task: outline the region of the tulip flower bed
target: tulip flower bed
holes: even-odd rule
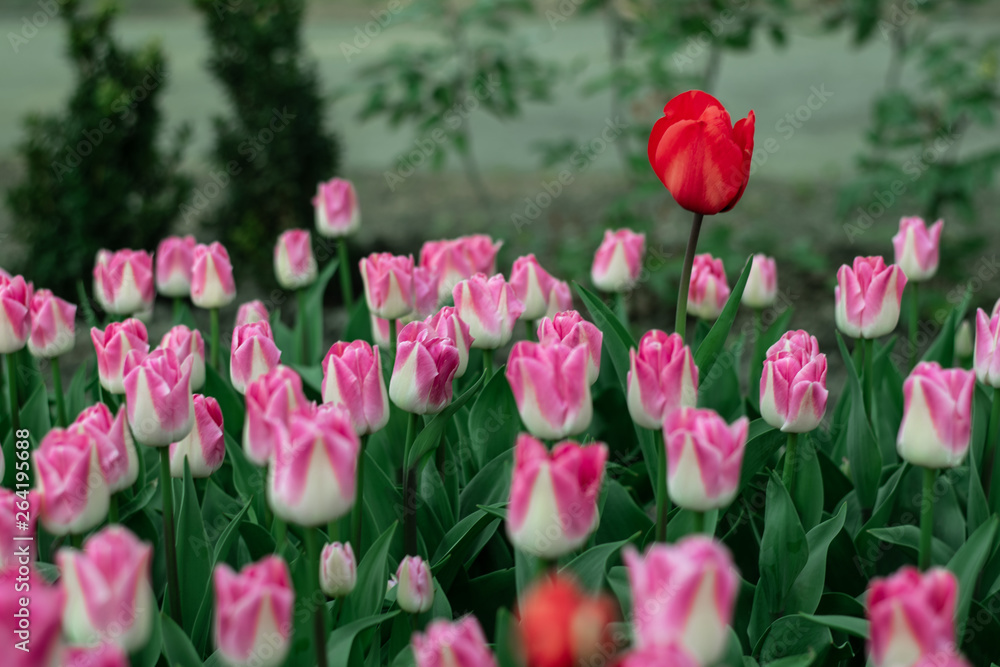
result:
[[[1000,659],[1000,457],[1000,313],[977,312],[974,344],[964,319],[969,297],[954,306],[917,359],[918,284],[935,274],[943,224],[905,218],[893,243],[894,263],[866,256],[840,268],[828,305],[836,311],[838,349],[825,350],[783,310],[765,327],[762,313],[774,308],[780,272],[773,259],[753,255],[731,287],[722,261],[696,252],[700,227],[737,204],[748,182],[754,114],[733,124],[718,100],[694,90],[670,101],[650,137],[650,164],[678,203],[695,214],[671,330],[632,331],[626,295],[639,281],[646,246],[643,234],[608,230],[587,275],[553,278],[534,255],[516,258],[507,274],[496,273],[502,242],[478,235],[425,243],[417,258],[378,253],[360,260],[364,298],[354,303],[345,243],[361,221],[352,185],[338,179],[322,185],[315,201],[317,240],[305,229],[285,232],[273,250],[277,282],[298,303],[292,327],[270,303],[242,303],[230,334],[223,336],[220,312],[237,302],[231,260],[223,246],[170,237],[153,254],[129,250],[98,253],[92,294],[104,315],[82,302],[79,309],[20,277],[0,276],[0,347],[7,371],[0,523],[0,606],[3,665],[136,665],[516,667],[874,664],[879,667],[988,665]],[[96,363],[83,364],[63,388],[57,359],[72,348],[78,310],[89,325]],[[175,299],[173,327],[154,345],[143,322],[156,293]],[[323,294],[336,273],[349,314],[342,332],[323,329]],[[832,401],[826,384],[828,357],[846,368],[846,384]],[[751,335],[734,332],[740,310],[754,315]],[[194,325],[199,310],[208,311],[205,333]]]

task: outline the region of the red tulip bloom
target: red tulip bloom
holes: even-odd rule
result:
[[[732,124],[728,113],[719,101],[705,92],[693,90],[674,97],[664,108],[664,116],[654,124],[648,144],[649,161],[657,176],[682,207],[693,212],[708,215],[730,210],[741,198],[748,182],[752,156],[755,115],[751,110],[747,117]]]

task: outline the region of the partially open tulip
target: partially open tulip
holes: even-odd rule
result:
[[[6,593],[0,596],[0,630],[4,637],[4,667],[54,667],[62,664],[60,657],[62,649],[61,632],[63,608],[65,604],[65,593],[62,585],[52,585],[30,564],[25,564],[23,573],[16,567],[0,569],[0,589]],[[17,591],[23,585],[25,590]]]
[[[588,370],[590,352],[587,346],[570,347],[561,343],[547,345],[521,340],[511,350],[505,372],[516,402],[521,419],[528,431],[539,438],[556,439],[581,433],[589,426],[593,415],[593,410]]]
[[[9,278],[5,276],[0,276],[0,354],[10,354],[23,348],[28,341],[31,331],[31,318],[30,313],[33,296],[33,287],[31,283],[27,282],[20,276]]]
[[[554,317],[557,313],[573,309],[573,303],[572,292],[569,285],[566,281],[557,280],[553,280],[548,298],[548,304],[545,315],[547,317]]]
[[[295,595],[286,563],[278,556],[267,556],[259,561],[245,566],[238,574],[224,563],[217,565],[213,576],[215,597],[214,632],[216,646],[223,661],[234,667],[276,667],[284,663],[291,641]]]
[[[320,587],[327,596],[333,598],[339,598],[349,595],[355,588],[357,577],[357,567],[354,553],[350,543],[333,542],[327,545],[322,549],[320,567]]]
[[[679,334],[668,334],[659,330],[650,330],[640,339],[638,350],[630,348],[630,369],[627,376],[627,402],[632,421],[646,429],[660,430],[666,417],[681,407],[693,407],[697,404],[698,370],[691,351]]]
[[[366,435],[381,430],[389,421],[389,399],[384,379],[378,347],[373,347],[364,341],[358,340],[350,343],[338,342],[331,347],[323,361],[323,372],[322,393],[324,403],[336,405],[346,410],[358,435]]]
[[[453,292],[455,308],[459,317],[468,325],[472,340],[472,348],[492,350],[502,347],[511,339],[516,322],[524,310],[524,305],[517,297],[511,285],[505,281],[501,273],[489,277],[480,273],[464,280],[455,285]]]
[[[125,394],[124,369],[126,359],[134,352],[138,354],[140,358],[145,356],[149,350],[148,335],[145,325],[139,320],[133,318],[120,322],[111,322],[103,331],[95,327],[91,329],[91,337],[97,355],[99,381],[104,389],[113,394]]]
[[[755,116],[753,111],[733,125],[727,111],[717,99],[703,91],[692,90],[677,95],[665,105],[663,115],[653,126],[648,143],[648,158],[654,172],[681,207],[696,213],[711,215],[732,209],[742,196],[749,178],[754,142]]]
[[[960,464],[968,451],[971,436],[973,395],[975,387],[975,373],[962,369],[943,369],[937,362],[921,362],[916,366],[903,384],[904,404],[903,417],[897,439],[897,448],[901,457],[909,463],[927,468],[950,468]]]
[[[781,352],[790,352],[803,351],[809,356],[814,356],[820,354],[818,341],[815,336],[810,335],[806,330],[794,330],[789,331],[782,335],[780,339],[769,348],[766,353],[768,357],[773,356]]]
[[[233,387],[241,394],[245,393],[248,385],[261,376],[269,372],[280,363],[281,352],[275,344],[271,328],[268,322],[260,321],[254,323],[240,326],[233,330],[231,342],[230,376]]]
[[[169,452],[171,476],[184,479],[184,461],[187,460],[193,478],[206,478],[221,467],[225,453],[225,443],[223,427],[223,416],[217,400],[213,397],[197,394],[193,396],[194,410],[194,426],[189,434],[179,442],[171,444]]]
[[[78,646],[68,648],[63,652],[61,667],[129,667],[130,662],[125,651],[117,645],[107,642],[94,646]]]
[[[56,556],[66,594],[66,603],[63,616],[63,629],[68,638],[74,643],[111,642],[130,653],[142,648],[149,638],[157,608],[151,581],[152,546],[141,541],[126,528],[114,524],[87,538],[82,552],[75,549],[62,549]]]
[[[422,613],[427,611],[431,608],[434,598],[434,586],[429,565],[418,556],[406,556],[400,563],[396,573],[397,583],[397,602],[403,611],[409,613]]]
[[[626,229],[613,230],[605,230],[604,239],[595,254],[591,270],[591,277],[594,284],[598,289],[608,292],[623,292],[632,288],[640,277],[645,249],[645,235]]]
[[[412,256],[396,256],[389,253],[374,253],[369,256],[361,259],[359,264],[369,311],[376,316],[389,320],[401,318],[414,310],[414,264]]]
[[[300,229],[294,229],[283,232],[280,236],[274,250],[274,270],[279,285],[284,289],[295,290],[303,288],[313,283],[316,279],[318,271],[318,266],[312,251],[311,237],[308,230]]]
[[[593,324],[583,319],[577,311],[567,310],[550,317],[546,316],[539,324],[537,328],[537,334],[538,342],[545,345],[559,343],[570,347],[585,346],[588,352],[587,373],[589,383],[593,384],[599,376],[603,335],[601,331]]]
[[[525,305],[521,317],[526,320],[533,321],[539,319],[545,315],[554,279],[539,263],[533,253],[518,258],[514,261],[510,274],[510,283],[516,296]]]
[[[37,492],[28,492],[24,498],[11,490],[0,487],[0,572],[22,565],[27,565],[35,560],[36,546],[36,528],[39,500]],[[24,516],[17,515],[24,512]]]
[[[111,493],[116,493],[132,486],[138,478],[139,468],[138,455],[132,435],[126,423],[125,406],[120,407],[117,415],[113,415],[108,407],[103,403],[97,403],[84,410],[70,426],[69,430],[84,434],[93,441],[97,448],[102,470]]]
[[[933,568],[924,573],[907,565],[888,578],[873,579],[869,586],[867,597],[867,615],[870,622],[869,655],[874,667],[908,667],[920,664],[922,659],[937,655],[943,656],[954,653],[955,633],[955,610],[958,593],[958,583],[954,574],[942,568]]]
[[[31,332],[27,343],[29,351],[34,357],[49,358],[57,357],[71,350],[75,342],[75,316],[77,307],[55,296],[50,290],[40,289],[34,293],[31,303],[30,312]]]
[[[312,201],[315,211],[315,223],[318,233],[322,236],[330,238],[342,237],[351,234],[360,227],[361,220],[360,209],[354,186],[349,180],[336,178],[318,184],[316,194]]]
[[[453,289],[457,283],[478,273],[493,275],[496,271],[496,259],[503,241],[494,242],[488,235],[478,234],[447,240],[425,242],[420,250],[419,265],[428,267],[439,276],[439,298],[443,301],[453,294]]]
[[[94,268],[94,276],[95,286],[99,287],[94,297],[106,312],[118,315],[131,315],[150,308],[155,296],[152,256],[147,252],[124,249],[103,255]]]
[[[179,362],[183,363],[188,357],[192,358],[191,388],[196,392],[203,387],[205,380],[205,347],[203,337],[198,329],[193,330],[183,325],[177,325],[170,329],[162,338],[159,347],[164,349],[169,348],[173,350],[177,356]]]
[[[526,434],[520,434],[515,447],[515,458],[507,520],[507,532],[513,544],[526,553],[553,561],[581,546],[596,528],[599,520],[597,500],[601,488],[608,452],[605,444],[599,443],[583,446],[571,441],[559,443],[550,453],[543,443]]]
[[[749,423],[746,417],[742,417],[729,426],[715,411],[707,409],[681,408],[667,416],[662,429],[668,458],[668,492],[672,501],[680,507],[696,511],[727,507],[734,500],[739,484],[741,466],[745,450]]]
[[[160,241],[155,254],[156,284],[157,291],[164,296],[176,298],[189,296],[191,291],[192,271],[196,241],[192,235],[181,237],[168,237]]]
[[[431,622],[424,633],[413,633],[412,644],[416,667],[496,667],[496,658],[488,647],[485,635],[477,619],[470,614],[456,621],[441,619]]]
[[[653,645],[631,652],[617,663],[615,667],[663,667],[668,665],[672,667],[701,667],[700,663],[682,648],[676,645],[661,646]]]
[[[450,338],[441,335],[424,321],[417,321],[406,325],[398,335],[395,364],[390,381],[389,396],[398,407],[408,412],[418,414],[436,414],[452,402],[453,382],[459,363],[459,350]]]
[[[825,355],[820,353],[812,355],[803,350],[790,351],[779,351],[766,357],[760,382],[760,414],[768,424],[787,433],[803,433],[811,431],[819,425],[825,413],[828,394],[826,387],[827,360]]]
[[[728,285],[722,260],[714,258],[708,253],[695,256],[691,276],[687,305],[689,313],[703,319],[711,321],[717,319],[721,313],[730,295],[730,289]]]
[[[227,251],[221,243],[214,242],[210,245],[200,244],[195,247],[193,255],[191,294],[192,303],[198,307],[208,309],[217,309],[228,305],[235,299],[236,291],[232,265]]]
[[[837,274],[838,285],[835,289],[836,323],[841,332],[854,338],[872,339],[890,333],[898,323],[902,294],[908,278],[897,265],[886,266],[882,257],[870,257],[856,257],[852,266],[842,265]]]
[[[36,473],[36,488],[39,498],[39,514],[42,524],[47,531],[55,535],[82,534],[101,523],[108,512],[110,497],[109,486],[100,464],[100,457],[96,443],[84,433],[56,428],[48,432],[34,453],[34,466]]]
[[[435,329],[438,335],[451,339],[459,352],[459,362],[455,377],[458,378],[463,376],[468,366],[469,355],[473,340],[467,324],[459,317],[455,308],[451,306],[445,306],[425,320],[428,325]]]
[[[141,360],[135,352],[128,356],[124,367],[126,402],[128,422],[137,441],[145,446],[164,447],[187,436],[194,424],[194,410],[190,380],[193,361],[190,357],[181,364],[171,349],[157,349]]]
[[[288,367],[280,365],[248,385],[246,393],[246,413],[242,440],[244,452],[249,460],[257,466],[266,466],[273,454],[279,435],[278,431],[287,423],[290,413],[307,404],[303,389],[301,377],[294,371]]]
[[[922,281],[930,279],[936,274],[939,261],[939,244],[944,221],[940,219],[929,228],[921,217],[905,217],[900,220],[899,231],[892,238],[895,254],[895,264],[900,267],[909,281]]]
[[[978,380],[984,384],[995,388],[1000,387],[1000,313],[995,313],[992,317],[988,317],[983,309],[978,309],[976,316],[976,328],[974,358],[973,366]]]
[[[238,309],[235,324],[236,327],[261,321],[269,321],[269,314],[267,309],[263,302],[259,300],[253,300],[240,305]]]
[[[775,259],[762,254],[755,254],[752,259],[751,267],[741,300],[742,305],[756,309],[766,308],[774,305],[777,298],[777,271]]]

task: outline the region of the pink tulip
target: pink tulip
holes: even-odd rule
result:
[[[570,552],[582,545],[597,527],[599,520],[597,501],[601,488],[608,451],[603,442],[583,446],[571,441],[560,442],[549,452],[542,442],[526,434],[520,434],[515,445],[515,459],[510,491],[507,520],[507,532],[513,544],[526,553],[542,558],[553,560]]]
[[[909,463],[927,468],[950,468],[960,464],[968,451],[971,435],[973,393],[975,388],[975,374],[963,369],[944,369],[935,362],[921,362],[916,366],[903,384],[904,404],[903,417],[897,439],[897,449],[901,457]]]
[[[133,652],[143,647],[149,639],[156,610],[156,601],[151,582],[152,546],[141,541],[124,527],[112,525],[87,538],[82,552],[75,549],[61,549],[56,556],[67,598],[63,616],[63,631],[73,643],[111,642],[128,652]]]
[[[411,639],[416,667],[496,667],[497,661],[487,644],[483,630],[475,617],[469,615],[453,622],[441,619],[431,622],[424,633],[414,633]]]
[[[49,289],[39,289],[33,296],[30,308],[31,333],[27,343],[29,351],[33,356],[41,358],[51,358],[60,356],[71,350],[75,343],[75,316],[77,307],[55,296]]]
[[[160,241],[155,254],[156,284],[157,291],[164,296],[177,298],[190,296],[191,290],[193,258],[196,241],[193,236],[188,235],[183,237],[175,236],[165,238]]]
[[[870,622],[869,656],[875,667],[915,666],[928,657],[953,653],[955,642],[954,616],[959,583],[951,572],[942,568],[933,568],[923,573],[908,565],[889,577],[874,579],[869,585],[867,597],[867,615]]]
[[[429,268],[415,265],[414,272],[414,310],[409,316],[412,320],[425,319],[433,314],[438,308],[439,277]]]
[[[439,299],[443,301],[452,295],[454,287],[457,283],[478,273],[489,275],[496,273],[496,259],[503,242],[494,242],[488,235],[478,234],[449,240],[429,241],[423,244],[419,257],[419,265],[428,267],[439,276]]]
[[[300,229],[294,229],[283,232],[280,236],[274,250],[274,269],[278,283],[283,289],[292,290],[301,289],[311,284],[317,279],[318,267],[312,249],[311,237],[308,230]]]
[[[317,407],[307,405],[290,414],[287,427],[279,431],[268,480],[268,501],[276,516],[288,522],[307,527],[323,525],[346,515],[354,505],[356,492],[356,470],[360,447],[360,441],[351,424],[349,415],[339,407],[328,405]]]
[[[717,319],[721,313],[730,295],[730,289],[728,285],[722,260],[714,258],[708,253],[695,256],[691,276],[690,287],[688,295],[687,308],[690,313],[702,319],[711,321]]]
[[[459,352],[459,364],[455,376],[457,378],[462,377],[467,369],[469,355],[473,339],[470,333],[468,325],[459,317],[454,307],[447,306],[442,308],[436,313],[427,318],[425,322],[435,330],[438,335],[451,339]]]
[[[395,256],[389,253],[374,253],[359,261],[360,270],[364,286],[365,295],[369,310],[372,314],[385,319],[397,319],[409,314],[414,310],[414,265],[412,256]]]
[[[375,344],[385,349],[390,348],[392,341],[392,335],[390,331],[391,323],[387,320],[370,314],[372,337]]]
[[[246,393],[246,414],[242,439],[244,451],[250,461],[259,466],[266,466],[273,454],[279,434],[278,430],[286,424],[291,413],[307,404],[300,376],[290,368],[279,365],[269,373],[262,376],[248,386]]]
[[[630,290],[638,280],[642,269],[643,257],[645,253],[645,235],[626,229],[620,229],[616,231],[605,230],[603,241],[596,252],[591,270],[592,281],[598,289],[608,292],[622,292]]]
[[[389,386],[389,396],[396,405],[403,410],[417,414],[436,414],[445,408],[452,400],[452,383],[459,365],[459,350],[451,339],[443,336],[425,322],[417,321],[406,325],[399,333],[395,363]]]
[[[1000,311],[989,318],[983,309],[978,309],[976,317],[976,328],[974,358],[973,366],[978,380],[984,384],[995,388],[1000,387]]]
[[[214,574],[215,607],[214,622],[215,644],[225,663],[234,667],[276,667],[284,663],[291,641],[295,594],[287,566],[279,556],[267,556],[259,561],[246,566],[238,574],[224,563],[217,565]]]
[[[320,587],[329,598],[341,598],[350,594],[356,586],[357,574],[357,567],[354,553],[349,543],[334,542],[327,545],[322,549],[320,567]]]
[[[432,607],[434,596],[434,587],[429,565],[418,556],[406,556],[400,563],[396,573],[397,583],[397,601],[400,607],[404,612],[417,614],[428,611]]]
[[[26,566],[35,560],[36,546],[36,527],[39,505],[38,493],[31,492],[21,495],[0,486],[0,572],[22,565]]]
[[[31,333],[31,308],[33,297],[33,287],[31,283],[25,281],[20,275],[10,278],[0,275],[0,354],[10,354],[23,348],[27,343]]]
[[[690,348],[686,346],[679,334],[668,334],[659,330],[651,330],[642,336],[637,352],[634,348],[630,350],[630,369],[627,376],[627,402],[632,421],[645,428],[657,430],[662,428],[664,420],[674,411],[682,407],[693,407],[697,404],[698,372]]]
[[[194,409],[194,425],[190,433],[180,441],[170,445],[169,454],[171,476],[182,479],[184,475],[184,461],[187,460],[193,478],[206,478],[221,467],[225,453],[225,441],[223,427],[223,416],[216,398],[195,393],[193,397]]]
[[[324,403],[339,406],[348,412],[353,426],[358,435],[366,435],[381,430],[389,421],[389,402],[378,347],[372,347],[367,342],[359,340],[350,343],[338,342],[331,347],[323,362],[322,394]]]
[[[233,387],[241,394],[245,393],[248,385],[261,376],[269,372],[280,363],[281,353],[275,344],[270,325],[265,320],[237,327],[233,332],[231,344],[230,376]]]
[[[730,426],[712,409],[681,408],[668,415],[664,423],[663,432],[668,461],[668,494],[675,504],[686,509],[701,511],[727,507],[733,500],[738,490],[741,468],[748,432],[748,420],[743,416]]]
[[[116,493],[132,486],[138,478],[139,468],[138,456],[132,435],[126,424],[125,407],[121,407],[116,415],[112,415],[110,409],[103,403],[98,403],[85,409],[70,426],[69,430],[86,435],[97,448],[100,464],[111,493]]]
[[[162,338],[159,347],[165,349],[172,349],[177,356],[179,362],[183,363],[188,357],[192,358],[192,364],[191,387],[194,392],[201,389],[205,381],[205,344],[200,331],[196,329],[192,330],[184,325],[177,325],[170,329]]]
[[[36,473],[36,489],[39,499],[39,517],[46,530],[55,535],[82,534],[101,523],[108,511],[110,498],[108,483],[101,467],[99,453],[95,442],[82,433],[56,428],[48,432],[34,453],[34,466]]]
[[[214,242],[209,245],[199,244],[194,248],[192,268],[191,299],[195,306],[207,309],[217,309],[228,305],[235,299],[236,289],[233,273],[233,269],[228,252],[221,243]]]
[[[782,352],[795,352],[800,351],[805,352],[807,356],[815,356],[819,354],[819,345],[817,339],[804,330],[787,331],[782,337],[767,350],[766,356],[770,357]]]
[[[672,545],[657,543],[649,546],[642,557],[631,545],[622,552],[627,567],[632,595],[634,642],[638,648],[677,646],[694,658],[697,664],[712,665],[724,654],[727,643],[721,639],[728,636],[740,579],[727,547],[709,537],[697,535],[687,537]]]
[[[899,231],[892,238],[895,254],[895,263],[903,272],[909,281],[922,281],[930,279],[936,274],[939,261],[939,244],[944,221],[940,219],[929,228],[921,217],[903,217],[900,221]]]
[[[120,322],[111,322],[103,332],[95,327],[91,329],[91,336],[96,352],[100,383],[105,390],[113,394],[125,394],[124,369],[126,359],[133,351],[141,358],[149,352],[148,336],[145,324],[133,318]]]
[[[62,650],[61,633],[63,608],[65,604],[65,594],[61,585],[51,585],[30,565],[25,565],[26,575],[16,567],[0,570],[0,589],[5,592],[0,598],[0,631],[3,635],[4,667],[49,667],[61,664],[60,655]],[[28,627],[21,627],[24,614],[28,619]]]
[[[131,315],[151,308],[155,295],[152,256],[147,252],[125,249],[99,256],[99,260],[94,268],[95,298],[106,312],[119,315]]]
[[[235,325],[236,327],[261,321],[269,321],[269,314],[267,309],[263,302],[259,300],[254,300],[241,304],[238,308]]]
[[[126,402],[128,422],[137,441],[147,446],[165,447],[186,437],[193,427],[194,413],[190,380],[193,361],[190,357],[181,364],[171,349],[157,349],[142,359],[134,352],[128,356],[124,367]]]
[[[589,350],[587,346],[570,347],[561,343],[546,345],[521,340],[514,345],[509,356],[505,374],[513,393],[521,419],[528,431],[540,438],[557,439],[583,432],[590,424],[593,412],[588,372]]]
[[[554,279],[538,262],[534,254],[518,257],[514,262],[510,274],[510,283],[516,296],[524,305],[524,310],[520,316],[524,319],[530,321],[538,320],[545,315],[548,307],[549,297],[552,290]]]
[[[480,273],[462,281],[455,285],[453,292],[455,308],[459,316],[469,327],[473,348],[494,350],[501,347],[510,341],[516,322],[524,310],[524,305],[517,297],[511,285],[506,282],[500,273],[490,277]]]
[[[631,652],[615,665],[618,667],[663,667],[668,665],[672,667],[701,667],[700,663],[682,648],[676,645],[662,646],[652,645],[645,648]]]
[[[803,433],[811,431],[819,425],[825,413],[828,394],[826,387],[827,360],[825,355],[820,353],[812,355],[803,350],[785,352],[781,351],[768,355],[764,363],[760,384],[760,405],[761,415],[768,424],[787,433]]]
[[[545,315],[547,317],[554,317],[557,313],[573,309],[573,301],[571,289],[567,282],[559,280],[553,280],[548,299],[548,304]]]
[[[357,196],[353,185],[349,180],[335,178],[317,185],[317,193],[312,201],[315,211],[315,223],[318,233],[322,236],[330,238],[342,237],[351,234],[360,227],[361,219]]]
[[[588,353],[587,370],[588,381],[591,385],[596,381],[599,375],[603,334],[595,325],[583,319],[577,311],[567,310],[550,317],[546,316],[539,324],[537,328],[538,343],[547,344],[561,343],[570,347],[585,346]]]
[[[77,647],[67,648],[63,655],[61,663],[63,667],[129,667],[129,660],[127,654],[119,647],[113,644],[105,642],[96,646],[88,647]]]
[[[766,308],[774,305],[777,297],[777,272],[776,263],[774,259],[763,254],[754,254],[751,266],[741,301],[743,305],[756,309]]]
[[[836,323],[841,332],[854,338],[872,339],[889,333],[895,328],[898,321],[901,297],[908,278],[897,265],[886,266],[882,257],[855,257],[853,267],[842,265],[837,274],[838,285],[835,289]]]

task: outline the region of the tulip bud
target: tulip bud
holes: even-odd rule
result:
[[[29,351],[34,357],[49,358],[57,357],[71,350],[75,342],[75,316],[77,307],[57,297],[50,290],[42,289],[35,292],[31,302],[30,311],[31,332],[27,343]]]
[[[361,219],[357,196],[353,185],[349,180],[335,178],[317,185],[317,193],[312,201],[315,211],[315,223],[318,233],[322,236],[330,238],[337,238],[349,235],[360,227]]]
[[[128,422],[137,441],[147,446],[162,447],[181,440],[191,431],[194,421],[194,411],[190,381],[192,365],[191,357],[179,364],[176,354],[171,350],[158,349],[141,359],[134,351],[128,356],[124,367],[126,402]]]
[[[192,235],[181,237],[175,236],[165,238],[159,242],[155,256],[156,280],[156,288],[159,293],[165,296],[175,298],[190,296],[191,290],[192,270],[196,240]]]
[[[897,265],[886,266],[882,257],[855,257],[852,267],[842,265],[837,274],[838,285],[835,289],[836,321],[838,329],[846,335],[856,338],[873,339],[889,333],[895,328],[899,317],[901,298],[908,278]]]
[[[593,412],[590,385],[588,375],[589,349],[585,346],[570,347],[561,343],[546,345],[521,340],[514,345],[508,359],[505,375],[511,387],[522,421],[529,432],[540,438],[557,439],[583,432],[591,423]]]
[[[645,248],[645,235],[625,228],[615,231],[605,230],[604,239],[596,252],[591,270],[592,281],[598,289],[608,292],[624,292],[632,289],[640,276]]]
[[[88,647],[72,647],[65,650],[62,657],[61,667],[129,667],[129,660],[127,654],[119,647],[113,644],[105,642],[96,646]]]
[[[397,583],[397,601],[400,607],[404,612],[416,614],[430,610],[434,599],[434,585],[428,564],[418,556],[406,556],[400,563],[396,573]]]
[[[700,663],[682,648],[676,645],[664,646],[653,645],[631,652],[615,665],[618,667],[662,667],[668,665],[672,667],[701,667]]]
[[[587,369],[588,381],[592,386],[599,376],[603,334],[595,325],[583,319],[577,311],[568,310],[551,317],[546,316],[539,324],[537,330],[538,342],[544,345],[559,343],[570,347],[585,346],[588,352]]]
[[[532,321],[539,319],[545,315],[554,279],[538,262],[534,254],[518,257],[514,262],[510,274],[510,284],[516,296],[524,305],[524,309],[521,315],[522,319]]]
[[[897,439],[897,449],[901,457],[909,463],[927,468],[949,468],[958,466],[964,458],[970,444],[973,394],[975,387],[975,373],[961,369],[944,369],[935,362],[920,362],[913,370],[903,385],[904,403],[903,417]]]
[[[10,354],[23,348],[28,341],[31,331],[31,308],[33,297],[33,285],[19,276],[11,278],[0,276],[0,354]]]
[[[419,321],[408,324],[399,332],[395,363],[389,386],[389,396],[398,407],[407,412],[418,414],[436,414],[452,402],[453,382],[459,363],[459,352],[453,341],[439,334],[425,322]]]
[[[550,454],[543,443],[526,434],[520,434],[515,447],[515,463],[511,485],[507,522],[507,532],[513,544],[524,552],[542,558],[553,560],[570,552],[582,545],[597,527],[599,520],[597,500],[601,488],[608,451],[603,443],[582,446],[569,440],[556,445]]]
[[[199,244],[194,248],[192,268],[191,299],[195,306],[207,309],[217,309],[228,305],[235,299],[236,289],[233,273],[233,269],[228,252],[221,243],[214,242],[209,245]]]
[[[254,300],[241,304],[238,309],[236,319],[235,328],[243,325],[261,321],[269,321],[269,314],[265,305],[259,300]]]
[[[116,416],[112,416],[110,409],[103,403],[98,403],[85,409],[70,426],[68,430],[86,435],[97,448],[102,471],[112,494],[130,487],[137,481],[139,471],[138,456],[133,438],[127,426],[124,406],[120,408]]]
[[[690,313],[702,319],[711,321],[717,319],[721,313],[730,295],[730,290],[727,281],[722,260],[714,258],[708,253],[694,256],[687,306]]]
[[[159,347],[163,349],[172,348],[181,364],[190,357],[192,361],[191,387],[193,391],[198,391],[203,387],[205,380],[205,347],[203,337],[198,329],[191,330],[184,325],[177,325],[170,329],[162,338]]]
[[[774,305],[777,297],[777,270],[775,260],[763,254],[754,254],[751,266],[741,301],[743,305],[756,309],[766,308]]]
[[[126,359],[134,351],[140,358],[145,356],[149,350],[147,330],[143,323],[134,318],[119,322],[111,322],[103,331],[95,327],[90,330],[97,357],[99,379],[103,388],[110,393],[119,395],[125,393],[124,378],[124,368]]]
[[[672,501],[680,507],[696,511],[705,511],[728,506],[734,499],[738,489],[742,462],[748,433],[748,420],[743,416],[730,426],[712,409],[681,408],[668,415],[664,423],[663,432],[668,461],[668,492]]]
[[[172,477],[184,479],[184,460],[188,460],[192,478],[207,478],[222,466],[225,453],[225,443],[223,427],[223,416],[216,398],[195,393],[193,397],[194,411],[194,425],[190,433],[180,441],[169,446],[170,469]]]
[[[443,301],[453,294],[454,287],[460,282],[478,273],[489,275],[496,273],[496,258],[503,241],[494,242],[488,235],[479,234],[460,237],[452,240],[430,241],[424,243],[419,254],[419,265],[429,267],[439,278],[439,299]]]
[[[553,280],[548,299],[548,304],[545,316],[550,318],[554,317],[557,313],[573,309],[573,302],[572,293],[567,282],[559,280]]]
[[[279,285],[283,288],[289,290],[295,290],[303,288],[313,283],[316,279],[318,271],[317,263],[312,251],[310,231],[302,229],[294,229],[283,232],[280,236],[274,250],[274,270]]]
[[[279,556],[267,556],[259,561],[246,566],[238,574],[224,563],[217,565],[214,572],[215,607],[214,622],[215,643],[223,662],[233,667],[277,667],[285,662],[291,641],[295,595],[286,563]]]
[[[99,453],[95,442],[82,433],[56,428],[48,432],[34,453],[34,461],[36,472],[36,491],[39,497],[39,513],[42,524],[47,531],[55,535],[82,534],[101,523],[108,511],[110,498],[108,483],[101,468]]]
[[[6,592],[0,596],[0,630],[3,634],[5,643],[4,656],[4,667],[50,667],[63,664],[60,659],[62,649],[61,632],[63,608],[65,604],[65,593],[62,585],[49,585],[30,563],[22,570],[17,567],[0,569],[0,589]],[[23,651],[17,647],[17,643],[22,641],[22,635],[17,634],[25,631],[18,613],[24,614],[27,608],[29,626]],[[22,592],[14,593],[22,586],[26,587]],[[26,597],[28,606],[22,604]]]
[[[453,291],[455,307],[458,317],[468,324],[473,348],[494,350],[503,346],[509,342],[513,334],[513,328],[524,309],[524,304],[517,298],[511,285],[506,282],[500,273],[489,278],[484,274],[477,274],[456,284]]]
[[[35,542],[39,500],[37,492],[29,492],[23,496],[0,486],[0,573],[10,568],[15,569],[25,554],[22,548],[27,549],[27,561],[35,561]],[[17,515],[23,512],[23,516]]]
[[[828,394],[826,387],[827,358],[824,354],[810,355],[802,350],[790,352],[778,352],[768,355],[764,363],[760,384],[760,414],[768,424],[787,433],[804,433],[815,429],[821,422],[825,413]]]
[[[151,306],[155,297],[152,256],[147,252],[124,249],[116,252],[99,255],[99,260],[94,268],[95,293],[94,297],[106,312],[118,315],[132,315]]]
[[[940,219],[928,229],[923,219],[918,217],[903,217],[900,221],[899,231],[892,238],[895,254],[895,263],[903,272],[909,281],[922,281],[930,279],[936,274],[939,261],[939,244],[944,222]]]
[[[244,394],[248,385],[261,376],[269,372],[280,363],[281,353],[274,341],[270,325],[265,320],[237,327],[233,333],[231,343],[230,377],[233,386],[239,393]]]
[[[933,568],[923,573],[908,565],[889,577],[873,579],[869,585],[867,597],[867,616],[870,622],[869,655],[874,667],[895,667],[903,665],[916,665],[931,656],[953,654],[955,643],[955,625],[954,616],[958,591],[958,582],[951,572],[942,568]]]
[[[690,348],[686,346],[679,334],[668,334],[659,330],[651,330],[641,337],[638,350],[630,349],[630,369],[627,376],[627,402],[632,421],[646,429],[660,430],[667,416],[681,407],[693,407],[697,404],[698,372]]]
[[[248,385],[246,393],[246,414],[242,439],[244,452],[251,462],[262,467],[267,465],[274,451],[279,436],[278,431],[288,421],[290,413],[307,404],[300,376],[290,368],[280,365]]]
[[[459,317],[454,307],[447,306],[442,308],[436,313],[427,318],[425,322],[435,330],[438,335],[451,339],[459,352],[459,364],[455,376],[457,378],[462,377],[467,369],[469,355],[473,339],[470,333],[468,325]]]
[[[782,352],[794,352],[801,351],[810,357],[820,354],[819,349],[819,345],[817,339],[804,330],[787,331],[782,337],[767,350],[766,356],[770,357]]]
[[[334,542],[326,545],[321,553],[320,574],[320,587],[329,598],[340,598],[349,595],[355,588],[357,576],[357,569],[354,553],[349,543]]]
[[[973,364],[977,378],[981,383],[996,388],[1000,387],[1000,313],[995,314],[991,317],[987,317],[984,309],[978,309],[976,317],[976,331],[974,357]]]
[[[386,319],[398,319],[414,311],[414,288],[413,281],[414,265],[412,256],[395,256],[389,253],[374,253],[360,260],[359,264],[369,311],[376,316]]]
[[[350,343],[338,342],[331,347],[323,362],[322,394],[324,403],[339,406],[348,412],[353,426],[358,435],[366,435],[381,430],[389,421],[389,401],[383,375],[378,347],[372,347],[367,342],[359,340]]]
[[[969,320],[963,320],[959,326],[955,336],[954,354],[957,359],[963,360],[972,357],[974,352],[974,344],[973,340],[972,327]]]
[[[487,644],[482,628],[474,616],[469,615],[453,622],[441,619],[431,622],[425,633],[415,632],[411,639],[416,667],[496,667],[497,661]]]

